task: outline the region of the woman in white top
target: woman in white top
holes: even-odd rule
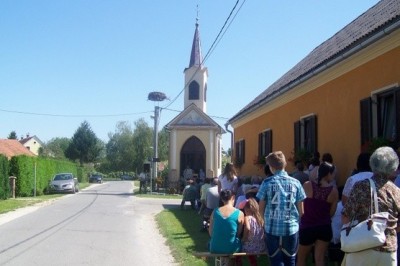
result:
[[[230,190],[235,194],[236,194],[238,186],[238,179],[236,175],[236,171],[233,164],[231,163],[227,163],[224,169],[224,171],[218,178],[218,191],[220,194],[221,190]]]

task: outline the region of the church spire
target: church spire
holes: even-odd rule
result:
[[[190,60],[189,67],[195,66],[197,67],[202,66],[203,60],[201,52],[200,36],[199,32],[198,15],[198,10],[197,8],[196,26],[193,41],[192,47]]]

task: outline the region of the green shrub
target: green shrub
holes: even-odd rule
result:
[[[0,199],[6,199],[10,197],[10,193],[9,176],[9,162],[7,157],[3,155],[0,155]]]

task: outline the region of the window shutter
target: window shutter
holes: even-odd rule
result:
[[[272,130],[269,130],[265,132],[266,136],[265,135],[266,142],[266,146],[265,153],[267,153],[263,155],[267,155],[272,152]]]
[[[301,148],[301,125],[300,121],[296,121],[294,124],[294,151],[296,152],[300,150]]]
[[[258,157],[261,158],[263,151],[263,133],[259,133],[258,136]]]
[[[396,126],[396,135],[395,140],[398,144],[400,141],[400,88],[397,88],[395,91],[395,116]]]
[[[370,139],[371,141],[372,133],[372,110],[371,105],[372,101],[370,97],[367,98],[360,101],[360,119],[361,139],[361,145],[363,145],[369,141]]]
[[[245,140],[243,140],[242,143],[242,162],[245,163]]]
[[[318,151],[317,142],[318,144],[317,137],[317,118],[314,114],[314,116],[311,116],[309,122],[310,120],[310,149],[311,149],[310,151],[314,153]]]

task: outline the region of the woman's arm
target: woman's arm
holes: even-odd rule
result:
[[[332,217],[335,213],[337,208],[338,196],[338,191],[336,187],[334,187],[331,192],[329,196],[328,197],[327,201],[331,204],[330,209],[330,216]]]
[[[246,241],[248,240],[248,236],[250,231],[250,224],[249,217],[245,216],[244,219],[244,228],[242,241]]]
[[[209,235],[212,236],[213,226],[213,221],[214,211],[215,211],[214,209],[210,216],[210,221],[209,225],[208,230]]]
[[[244,225],[244,216],[243,212],[240,211],[239,217],[238,220],[238,225],[237,236],[240,237],[242,233]]]

